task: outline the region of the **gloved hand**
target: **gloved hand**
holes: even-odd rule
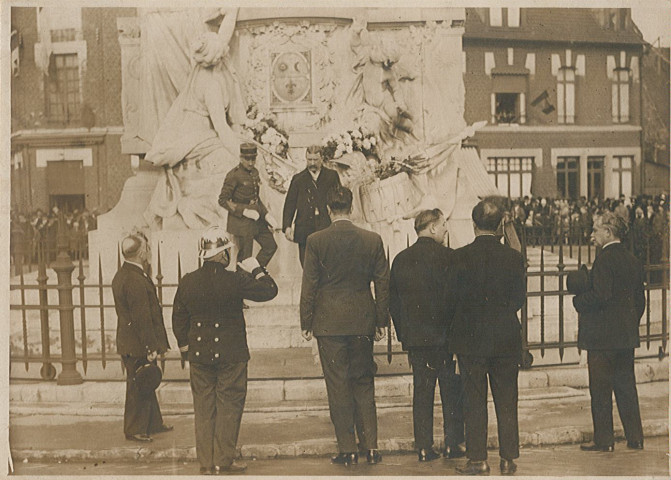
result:
[[[266,223],[273,229],[278,228],[278,223],[277,221],[270,213],[266,213],[265,218]]]
[[[252,273],[256,268],[260,267],[260,265],[258,261],[255,257],[250,257],[240,262],[238,262],[238,266],[243,270],[249,273]]]
[[[189,361],[188,360],[188,351],[182,351],[184,352],[180,352],[182,361],[185,362]]]
[[[260,217],[258,211],[251,209],[244,209],[242,214],[247,218],[248,218],[255,221],[259,219]]]

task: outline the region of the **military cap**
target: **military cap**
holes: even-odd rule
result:
[[[242,143],[240,146],[240,156],[245,157],[256,157],[257,153],[257,147],[255,144],[251,143]]]

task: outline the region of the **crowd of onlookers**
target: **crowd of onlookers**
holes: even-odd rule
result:
[[[667,262],[669,258],[669,197],[667,193],[654,196],[644,195],[628,198],[622,195],[618,198],[588,200],[585,196],[574,200],[526,197],[512,201],[512,215],[519,234],[524,234],[528,244],[569,242],[587,244],[589,240],[594,218],[606,211],[611,211],[622,217],[630,228],[625,242],[632,248],[634,254],[645,263],[654,264]]]
[[[48,263],[54,260],[58,252],[58,242],[59,217],[63,217],[66,232],[68,251],[72,259],[87,258],[88,254],[88,232],[97,228],[97,212],[77,209],[61,212],[58,207],[53,207],[50,211],[45,211],[39,208],[29,213],[25,213],[14,211],[10,212],[10,253],[13,264],[34,264],[43,259]]]

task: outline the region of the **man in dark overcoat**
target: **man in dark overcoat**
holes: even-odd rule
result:
[[[200,241],[200,256],[204,261],[203,266],[181,278],[174,300],[172,322],[182,358],[190,363],[190,381],[194,404],[196,443],[196,452],[202,474],[235,473],[247,469],[243,462],[235,460],[236,447],[247,390],[247,364],[250,357],[247,343],[245,320],[243,314],[243,298],[258,302],[272,300],[278,293],[277,285],[264,268],[254,259],[250,258],[240,264],[237,273],[226,269],[230,261],[230,249],[233,244],[227,233],[218,227],[212,227],[205,232]]]
[[[125,261],[114,277],[112,283],[113,295],[118,322],[116,339],[118,352],[121,356],[127,375],[124,417],[124,434],[128,440],[143,442],[152,442],[151,434],[173,430],[172,426],[164,425],[155,391],[145,392],[136,383],[135,376],[138,368],[147,363],[156,362],[157,356],[164,353],[170,348],[163,320],[162,309],[157,296],[156,289],[151,279],[146,273],[150,257],[150,248],[146,237],[141,233],[135,233],[123,238],[121,248]]]
[[[464,441],[463,392],[460,376],[455,374],[455,364],[452,353],[448,351],[448,334],[450,326],[444,296],[446,277],[451,249],[443,245],[446,239],[447,227],[446,219],[439,209],[421,211],[415,218],[414,227],[418,236],[417,242],[401,252],[395,258],[391,269],[390,284],[390,311],[397,335],[408,355],[413,370],[413,420],[415,444],[418,454],[419,461],[431,461],[441,456],[433,450],[433,419],[435,386],[438,379],[443,412],[444,454],[446,458],[456,458],[465,455],[465,448],[461,445]]]
[[[354,226],[349,218],[352,206],[352,191],[338,186],[327,194],[327,204],[332,221],[330,226],[309,236],[307,241],[300,304],[301,329],[306,340],[316,337],[327,390],[331,419],[335,429],[339,452],[331,461],[337,464],[350,465],[358,461],[358,450],[355,435],[355,421],[361,425],[361,449],[365,451],[368,463],[375,464],[381,460],[377,443],[377,423],[374,386],[375,363],[373,359],[373,342],[382,338],[389,319],[388,303],[389,269],[381,237],[377,234]],[[371,281],[374,285],[375,297],[371,294]]]
[[[643,449],[643,436],[634,367],[634,349],[640,346],[639,323],[645,309],[645,301],[642,263],[621,244],[622,237],[626,234],[627,226],[623,218],[612,212],[607,212],[596,219],[591,236],[594,243],[602,249],[592,265],[587,289],[574,297],[573,304],[579,314],[578,347],[588,351],[589,384],[594,432],[593,442],[580,445],[583,451],[614,451],[614,440],[612,410],[612,396],[614,392],[628,447],[634,449]]]
[[[329,226],[331,222],[326,203],[326,195],[328,191],[340,185],[340,180],[337,172],[323,166],[323,161],[320,146],[314,145],[307,148],[306,155],[307,167],[292,178],[285,200],[283,211],[282,229],[287,239],[298,244],[300,262],[303,266],[307,237],[311,234]]]
[[[454,311],[448,347],[457,354],[465,393],[464,413],[466,428],[466,445],[468,461],[465,467],[456,469],[462,475],[489,474],[487,459],[487,396],[489,379],[496,411],[499,437],[500,469],[502,475],[513,474],[517,468],[513,460],[519,457],[518,396],[517,380],[521,353],[521,325],[516,312],[524,305],[526,294],[524,258],[519,252],[502,243],[496,232],[505,214],[497,202],[485,199],[478,203],[471,212],[476,238],[472,243],[454,251],[451,258],[446,291],[447,306]]]
[[[272,229],[280,227],[277,223],[259,197],[260,185],[260,177],[255,165],[257,157],[257,146],[252,143],[243,143],[240,147],[240,164],[227,173],[217,202],[228,211],[227,231],[233,235],[238,248],[237,261],[240,262],[252,256],[254,239],[259,244],[261,248],[256,257],[260,265],[265,267],[269,262],[277,250],[277,245],[273,237]]]

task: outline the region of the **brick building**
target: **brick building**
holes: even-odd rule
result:
[[[575,198],[581,196],[602,198],[635,195],[646,190],[643,178],[641,64],[645,42],[632,21],[629,9],[468,8],[463,45],[465,55],[465,117],[468,124],[487,119],[489,124],[477,133],[475,140],[488,170],[502,194],[514,197],[526,195]],[[664,113],[668,118],[668,99]]]
[[[642,64],[642,90],[643,112],[642,124],[643,130],[643,182],[644,193],[655,194],[669,191],[669,184],[670,156],[669,152],[670,120],[669,107],[671,86],[669,80],[670,76],[669,59],[669,47],[663,48],[647,45],[644,52]]]
[[[125,181],[131,174],[130,156],[121,154],[120,138],[123,132],[121,97],[121,72],[120,49],[115,18],[135,14],[135,8],[85,8],[60,6],[51,8],[17,7],[11,8],[12,50],[11,106],[11,196],[12,208],[21,211],[44,210],[56,204],[65,209],[84,208],[104,212],[116,204]]]

